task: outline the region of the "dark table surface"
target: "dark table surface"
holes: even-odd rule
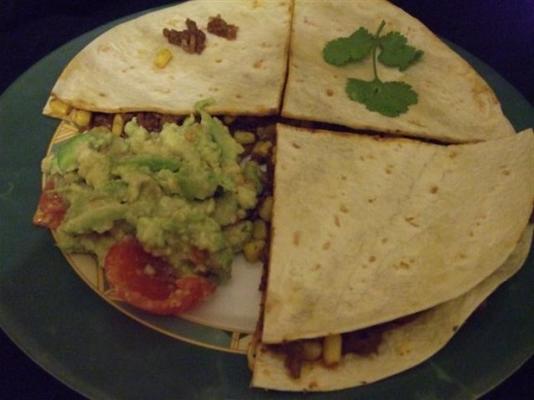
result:
[[[521,92],[530,103],[534,103],[534,0],[452,0],[446,1],[424,0],[395,0],[394,2],[421,20],[438,35],[459,45],[491,66]],[[70,1],[66,0],[33,1],[27,0],[2,0],[0,6],[0,87],[0,94],[28,68],[47,54],[68,41],[109,21],[149,8],[168,3],[164,1],[117,0],[113,1],[91,0]],[[4,369],[0,376],[0,398],[13,399],[80,399],[84,398],[58,381],[31,361],[0,330],[0,359]],[[505,382],[486,395],[483,399],[528,399],[534,392],[534,360],[531,359]]]

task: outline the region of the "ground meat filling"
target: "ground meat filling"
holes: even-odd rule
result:
[[[147,113],[139,113],[136,115],[138,124],[143,127],[150,132],[159,132],[161,129],[161,120],[159,115],[155,113],[145,112]]]
[[[366,356],[378,353],[378,349],[383,339],[383,334],[387,331],[406,324],[416,319],[420,313],[416,313],[391,321],[364,329],[342,334],[342,354],[353,353],[363,356]]]
[[[229,40],[235,40],[237,36],[238,27],[234,25],[227,23],[224,19],[223,20],[219,14],[215,17],[210,17],[209,24],[208,22],[207,28],[208,32],[221,37],[225,38]]]
[[[380,326],[342,334],[342,354],[353,353],[364,356],[366,356],[377,353],[379,345],[382,341],[382,337],[384,330]]]
[[[378,354],[378,350],[383,340],[384,333],[390,330],[415,320],[419,316],[419,312],[399,319],[356,331],[344,333],[342,335],[342,354],[354,353],[365,357],[374,354]],[[268,346],[271,351],[285,355],[284,364],[292,379],[300,379],[303,363],[307,360],[305,355],[304,348],[306,340],[299,340],[280,344]],[[313,362],[321,362],[318,359]],[[310,339],[313,341],[318,339]]]
[[[183,116],[178,116],[167,114],[163,114],[151,112],[130,112],[121,114],[124,124],[125,124],[135,117],[139,125],[143,127],[150,132],[159,132],[162,130],[165,123],[175,123],[179,124],[184,118]],[[115,114],[101,113],[96,113],[95,111],[90,128],[95,127],[104,127],[108,129],[112,128],[114,118]]]
[[[269,349],[274,352],[282,354],[285,356],[284,363],[287,370],[292,378],[296,379],[300,378],[301,374],[302,366],[304,362],[304,357],[303,346],[302,341],[295,341],[289,342],[276,345],[269,345]]]
[[[101,113],[97,113],[95,112],[93,116],[92,123],[93,127],[106,127],[111,130],[114,115],[113,114]]]
[[[201,54],[205,48],[206,42],[206,35],[203,31],[198,29],[196,22],[190,19],[186,19],[186,25],[187,29],[180,31],[164,28],[163,30],[163,34],[167,39],[169,43],[179,46],[188,53],[193,54]]]

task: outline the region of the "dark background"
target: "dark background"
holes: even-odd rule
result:
[[[491,66],[521,92],[530,103],[534,103],[534,0],[394,0],[393,2],[421,20],[438,35],[459,45]],[[48,1],[10,0],[0,0],[0,94],[28,68],[48,53],[72,39],[109,21],[149,8],[169,3],[168,1],[108,0],[52,0]],[[0,398],[19,399],[84,399],[45,372],[28,358],[0,331],[0,358],[3,368],[0,378]],[[485,400],[530,398],[534,392],[534,360],[530,361],[501,385],[484,397]]]

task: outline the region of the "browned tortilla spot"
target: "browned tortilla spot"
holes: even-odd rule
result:
[[[415,217],[410,216],[406,216],[408,217],[405,217],[405,221],[409,224],[415,227],[419,227],[419,224],[415,221]]]
[[[300,242],[300,231],[295,231],[293,235],[293,244],[296,246],[298,246]]]
[[[310,389],[318,388],[319,385],[318,384],[316,381],[311,381],[308,386],[309,390]]]

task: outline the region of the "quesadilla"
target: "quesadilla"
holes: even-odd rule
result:
[[[292,1],[229,0],[225,1],[195,0],[150,13],[118,25],[98,37],[73,58],[61,74],[51,91],[51,98],[44,109],[44,114],[68,119],[72,108],[93,112],[114,113],[147,111],[176,115],[186,115],[194,111],[193,105],[201,99],[212,98],[216,101],[209,111],[216,114],[262,115],[278,114],[286,71]],[[221,38],[221,26],[232,27],[233,31]],[[198,47],[202,54],[197,54],[189,45]],[[219,26],[209,29],[214,20]],[[184,49],[169,42],[186,45]],[[62,102],[54,105],[53,100]]]
[[[327,131],[311,131],[278,124],[271,245],[262,339],[263,343],[275,343],[357,330],[424,310],[464,294],[494,272],[508,257],[526,226],[532,211],[534,196],[534,135],[531,129],[506,138],[475,144],[443,146],[405,139],[389,139]]]
[[[332,390],[376,381],[418,364],[442,348],[485,297],[521,267],[532,239],[532,229],[525,231],[534,200],[534,135],[531,129],[516,135],[490,88],[470,66],[415,19],[386,1],[282,0],[195,0],[148,14],[119,25],[95,39],[73,59],[58,78],[43,113],[75,123],[84,133],[57,144],[42,164],[46,181],[35,222],[53,229],[59,246],[65,251],[94,254],[106,271],[107,295],[154,314],[182,315],[211,296],[217,286],[229,279],[233,257],[241,251],[248,262],[269,261],[252,386],[285,390]],[[273,142],[275,121],[304,126],[336,125],[338,130],[351,128],[459,144],[447,146],[407,139],[372,137],[359,132],[319,131],[278,124],[277,144]],[[303,349],[312,353],[308,363],[290,355]],[[345,44],[364,46],[364,52],[343,53]],[[349,91],[349,84],[361,84],[368,92]],[[277,168],[274,195],[272,189],[273,168]],[[338,349],[333,369],[331,348]],[[377,72],[377,59],[384,63]]]
[[[321,359],[320,352],[315,361],[301,361],[298,379],[292,376],[288,367],[287,357],[296,356],[275,350],[270,346],[259,344],[255,350],[255,356],[252,362],[253,373],[252,386],[269,389],[295,391],[326,391],[358,386],[374,382],[399,373],[424,361],[440,350],[453,337],[460,327],[485,299],[501,284],[516,273],[523,264],[528,254],[532,239],[533,226],[531,224],[525,231],[515,249],[502,266],[468,292],[454,299],[417,314],[407,320],[394,322],[377,329],[351,333],[343,336],[343,354],[335,367],[327,367]],[[374,342],[372,351],[366,350],[373,336],[378,337]],[[351,337],[359,341],[359,346],[350,343]]]
[[[290,118],[331,123],[357,129],[367,129],[385,133],[430,139],[450,143],[476,142],[511,135],[514,130],[502,111],[499,103],[492,90],[470,65],[453,51],[420,22],[399,8],[385,0],[354,0],[348,1],[326,0],[296,0],[294,8],[288,77],[282,111],[282,115]],[[382,22],[386,23],[383,32],[397,32],[390,37],[395,50],[404,49],[411,45],[418,50],[411,49],[414,57],[419,59],[407,69],[381,66],[377,74],[383,82],[400,81],[411,86],[418,97],[416,104],[410,106],[407,112],[395,117],[389,117],[369,110],[362,104],[351,100],[346,93],[346,83],[348,79],[373,80],[373,57],[338,67],[324,61],[323,52],[326,44],[333,40],[349,40],[359,28],[374,33]],[[367,33],[356,37],[360,42],[366,40],[373,41],[372,37]],[[406,38],[409,44],[403,43]]]

